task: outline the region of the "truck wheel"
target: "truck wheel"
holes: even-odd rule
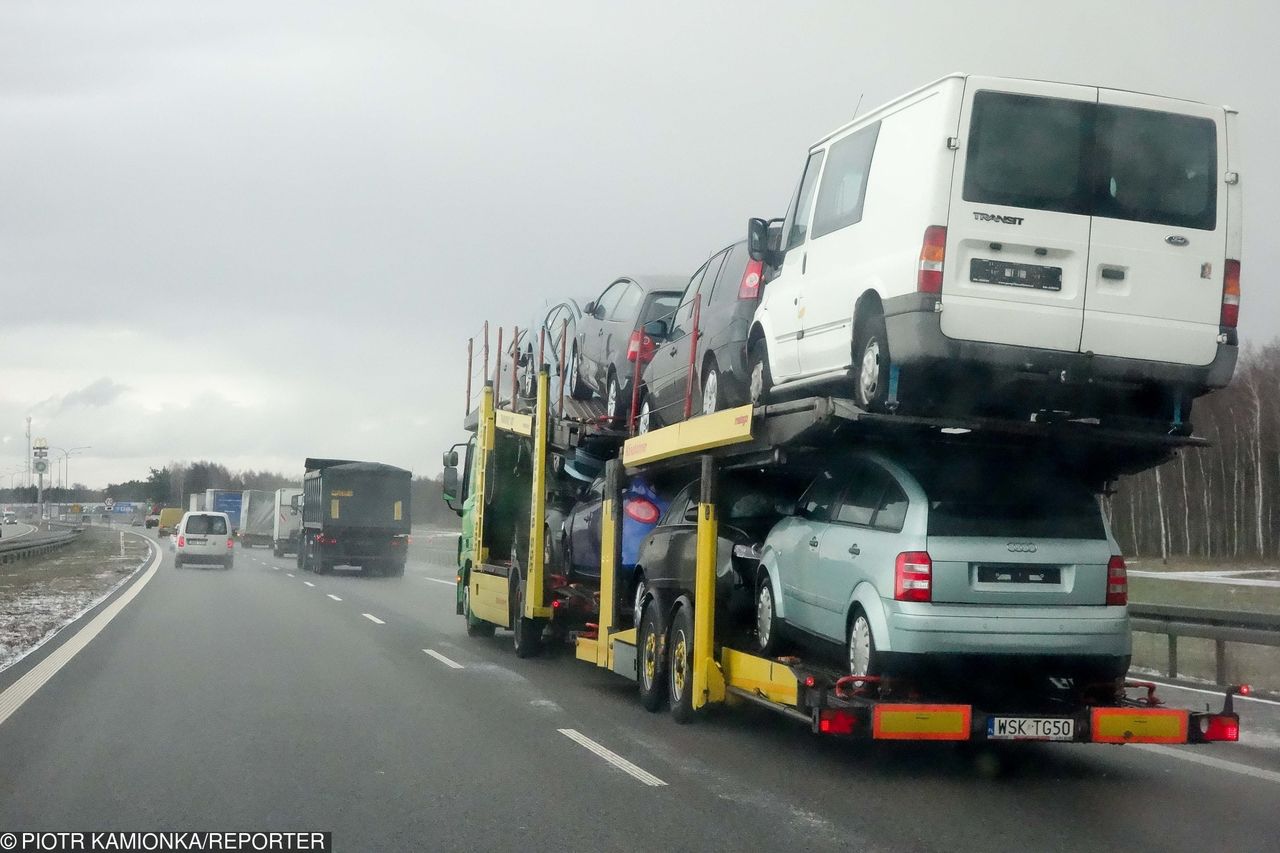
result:
[[[273,545],[272,553],[274,557],[278,558],[284,556],[284,550],[277,545]]]
[[[541,649],[542,621],[523,617],[523,609],[525,585],[518,572],[513,572],[510,584],[509,602],[511,607],[510,622],[513,634],[513,647],[518,658],[529,658],[538,655]]]
[[[306,561],[305,556],[307,548],[307,544],[305,540],[301,540],[296,553],[296,568],[299,570],[306,571],[308,567]]]
[[[656,611],[657,607],[651,603],[644,609],[637,640],[637,681],[639,686],[640,702],[645,709],[651,712],[657,712],[661,709],[667,697],[666,693],[667,675],[661,632]]]
[[[688,606],[681,606],[675,612],[670,630],[668,680],[668,698],[672,715],[677,722],[683,724],[694,721],[696,714],[693,705],[693,654],[694,636],[692,615]]]
[[[387,576],[392,577],[403,577],[405,570],[405,563],[403,562],[394,561],[387,566]]]
[[[463,611],[466,624],[466,634],[471,637],[493,637],[496,625],[479,619],[470,608],[470,586],[468,577],[467,582],[463,589]]]

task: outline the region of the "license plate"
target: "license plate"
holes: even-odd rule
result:
[[[1073,719],[1063,718],[1018,717],[992,717],[988,719],[987,732],[988,739],[1069,741],[1073,740],[1075,732]]]
[[[979,565],[977,573],[979,583],[1005,583],[1057,585],[1061,583],[1061,569],[1056,567],[994,565]]]
[[[970,280],[974,282],[1053,291],[1060,291],[1062,287],[1062,268],[1056,267],[1033,265],[974,258],[970,266]]]
[[[203,538],[193,538],[189,537],[188,540],[189,543],[195,545],[202,545],[207,543],[207,539]]]

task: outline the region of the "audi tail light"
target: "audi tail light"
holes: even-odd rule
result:
[[[1111,557],[1107,569],[1107,586],[1105,603],[1109,606],[1122,606],[1127,605],[1127,567],[1123,557],[1117,555]]]
[[[897,556],[895,566],[895,586],[894,599],[900,601],[931,602],[932,563],[930,555],[926,552],[903,552]]]
[[[642,524],[655,524],[658,520],[660,513],[656,504],[646,498],[629,498],[624,501],[624,512],[630,518]]]

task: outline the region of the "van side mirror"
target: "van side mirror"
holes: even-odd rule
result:
[[[445,502],[456,514],[462,515],[462,509],[458,500],[459,476],[456,466],[448,466],[443,469],[442,480],[442,495]]]
[[[643,329],[644,334],[656,340],[665,338],[668,334],[669,330],[666,320],[655,320],[644,324]]]
[[[776,268],[781,265],[783,254],[780,248],[782,219],[765,220],[760,218],[750,218],[748,222],[747,246],[749,255],[752,260],[763,262],[767,266]]]

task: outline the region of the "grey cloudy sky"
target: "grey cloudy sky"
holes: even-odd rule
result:
[[[1241,111],[1246,228],[1242,330],[1247,342],[1280,335],[1280,298],[1262,273],[1280,264],[1271,224],[1280,220],[1274,140],[1280,137],[1275,95],[1277,26],[1273,2],[1020,2],[644,3],[572,2],[238,2],[4,0],[0,19],[0,474],[22,464],[24,417],[54,445],[95,447],[74,462],[73,478],[95,485],[139,475],[172,459],[214,458],[231,466],[297,471],[306,454],[371,458],[434,474],[443,447],[460,437],[467,337],[486,320],[523,324],[548,297],[589,298],[616,275],[643,271],[689,273],[712,251],[740,237],[747,216],[780,214],[811,142],[864,109],[954,70],[1099,84],[1232,105]]]

